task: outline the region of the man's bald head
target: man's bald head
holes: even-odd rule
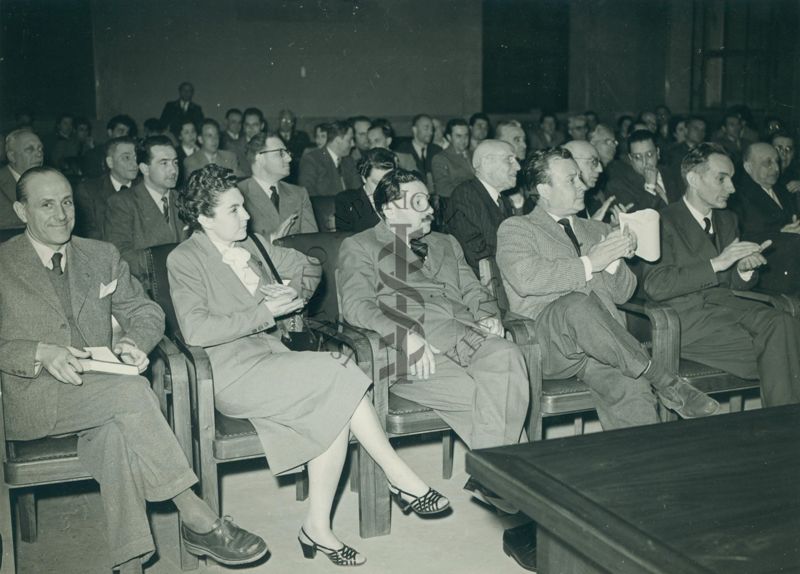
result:
[[[493,139],[485,139],[478,145],[473,153],[473,167],[477,176],[493,187],[500,191],[513,188],[516,184],[516,174],[520,170],[520,166],[515,156],[515,150],[509,143]]]
[[[602,164],[599,153],[593,145],[586,141],[573,140],[563,145],[563,147],[569,150],[580,169],[582,179],[589,188],[593,188],[596,184],[600,174],[603,170]]]
[[[776,149],[771,145],[767,143],[754,143],[745,150],[744,157],[744,169],[756,183],[765,188],[770,189],[777,181],[780,171],[779,157]]]

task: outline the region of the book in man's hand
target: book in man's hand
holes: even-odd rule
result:
[[[81,365],[84,373],[103,373],[125,375],[139,375],[138,368],[134,365],[127,364],[120,361],[108,347],[87,347],[84,349],[90,353],[90,358],[84,359],[78,359]]]

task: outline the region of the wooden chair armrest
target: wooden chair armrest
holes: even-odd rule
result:
[[[189,374],[186,358],[183,353],[172,340],[165,336],[159,343],[154,351],[157,357],[161,359],[167,370],[163,375],[164,392],[171,395],[171,412],[165,414],[170,422],[174,433],[190,464],[192,460],[191,421],[191,413],[189,383]]]
[[[658,362],[673,373],[678,371],[680,356],[680,322],[677,312],[667,304],[637,301],[630,301],[617,306],[623,311],[647,317],[651,323],[652,356],[653,360]]]
[[[202,444],[211,444],[215,438],[216,431],[215,424],[214,392],[213,375],[209,358],[204,348],[197,346],[187,345],[181,338],[174,341],[183,354],[187,362],[189,390],[188,394],[190,431],[203,435]]]

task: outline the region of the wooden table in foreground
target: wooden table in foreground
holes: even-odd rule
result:
[[[467,471],[489,488],[506,498],[538,522],[538,565],[540,574],[735,574],[800,573],[800,405],[794,405],[505,447],[481,450],[467,453]]]

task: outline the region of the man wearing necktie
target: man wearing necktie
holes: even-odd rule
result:
[[[276,135],[261,132],[252,138],[246,148],[253,176],[237,184],[245,199],[245,206],[250,215],[250,230],[272,240],[291,234],[318,232],[318,228],[309,195],[305,188],[287,183],[283,180],[291,173],[291,163],[294,159],[281,138]]]
[[[175,136],[179,135],[182,125],[187,122],[190,122],[197,126],[201,125],[204,119],[202,108],[197,104],[192,101],[194,93],[194,86],[189,82],[182,82],[178,88],[179,94],[179,98],[174,101],[170,101],[165,104],[160,117],[160,121],[163,126],[171,131]]]
[[[167,136],[152,136],[144,140],[137,152],[138,167],[143,178],[131,188],[117,193],[108,199],[104,227],[104,239],[114,244],[128,263],[133,275],[141,281],[146,290],[150,287],[145,252],[148,247],[181,242],[187,235],[186,227],[180,219],[175,201],[175,187],[178,175],[178,162],[176,150]]]
[[[652,362],[646,350],[625,328],[624,315],[615,307],[632,297],[637,281],[624,260],[633,257],[637,239],[630,233],[598,221],[579,218],[575,215],[584,208],[584,194],[587,188],[581,178],[580,169],[569,151],[562,147],[536,151],[526,165],[526,174],[539,196],[535,209],[528,215],[509,218],[499,228],[497,240],[497,261],[512,311],[534,319],[537,336],[542,348],[542,367],[545,378],[561,379],[576,376],[590,388],[603,429],[658,423],[655,393],[663,404],[686,418],[712,414],[719,408],[716,402],[673,373]]]
[[[732,181],[734,165],[725,149],[717,144],[701,143],[683,159],[681,168],[687,187],[684,197],[662,212],[661,260],[645,268],[644,288],[649,298],[667,303],[679,313],[681,332],[681,356],[723,370],[743,379],[761,379],[761,399],[764,406],[775,406],[800,402],[800,322],[786,313],[763,304],[735,296],[733,290],[749,289],[756,285],[760,269],[771,257],[771,251],[762,254],[772,243],[768,238],[762,243],[739,240],[739,228],[736,215],[726,208],[729,198],[735,191]],[[765,201],[772,201],[761,189]]]
[[[343,318],[352,325],[377,331],[390,351],[390,363],[397,376],[397,382],[392,388],[393,393],[434,409],[471,449],[518,443],[526,438],[523,427],[530,399],[529,381],[523,357],[518,347],[503,338],[504,332],[496,302],[477,279],[465,260],[459,244],[453,237],[431,231],[432,211],[427,188],[416,173],[397,168],[386,174],[377,186],[374,196],[375,209],[383,220],[372,228],[344,240],[341,246],[336,279]],[[469,490],[480,489],[471,480],[468,485]]]
[[[473,178],[474,174],[472,162],[472,153],[469,148],[470,137],[468,123],[463,118],[455,118],[448,121],[445,130],[445,137],[450,144],[446,149],[436,154],[431,161],[432,177],[434,185],[434,191],[439,198],[449,198],[458,185]]]
[[[146,296],[115,247],[108,243],[71,236],[75,217],[70,183],[55,169],[36,167],[21,177],[14,209],[26,226],[26,232],[0,245],[0,367],[7,439],[23,441],[68,434],[78,434],[78,455],[85,470],[99,482],[105,517],[104,539],[108,541],[111,566],[123,574],[141,571],[141,564],[155,552],[145,502],[172,500],[182,514],[184,536],[198,554],[208,554],[225,563],[246,563],[257,559],[267,552],[265,541],[217,515],[190,490],[197,480],[164,417],[146,379],[138,376],[85,372],[79,360],[89,356],[86,346],[108,346],[125,363],[136,367],[140,374],[148,367],[147,355],[163,335],[165,314]],[[122,336],[112,343],[112,315],[123,329]]]
[[[504,220],[512,215],[513,208],[510,199],[501,193],[514,188],[520,167],[513,148],[509,143],[491,139],[482,141],[475,150],[473,158],[475,176],[457,186],[447,204],[447,210],[444,219],[446,231],[456,237],[462,247],[467,262],[477,276],[480,259],[495,256],[497,241],[497,229]],[[434,159],[437,159],[446,155],[452,145]]]
[[[347,189],[357,188],[361,183],[355,164],[350,155],[353,145],[353,129],[347,122],[337,121],[325,125],[327,136],[327,142],[324,147],[312,149],[304,153],[300,161],[299,178],[299,184],[307,189],[310,196],[333,196]]]

